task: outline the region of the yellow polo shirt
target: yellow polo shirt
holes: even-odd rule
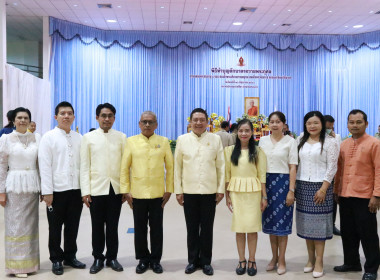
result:
[[[174,189],[173,184],[173,158],[168,139],[164,137],[154,134],[148,138],[141,134],[127,138],[121,165],[120,180],[120,189],[121,193],[131,193],[133,198],[142,199],[150,199],[162,197],[165,192],[165,169],[166,171],[166,192],[172,193]]]

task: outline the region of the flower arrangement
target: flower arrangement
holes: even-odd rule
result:
[[[210,132],[216,132],[220,130],[220,127],[221,123],[226,119],[222,116],[218,116],[216,113],[212,113],[210,116],[209,120],[210,128]]]
[[[258,140],[259,140],[260,136],[267,135],[269,134],[269,130],[268,125],[269,127],[269,121],[267,117],[263,114],[259,114],[258,116],[250,116],[247,114],[243,114],[241,118],[237,118],[236,121],[237,122],[238,122],[244,119],[248,119],[252,123],[255,133],[255,139]]]

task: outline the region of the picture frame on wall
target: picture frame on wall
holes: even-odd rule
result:
[[[260,104],[259,97],[245,97],[244,100],[244,113],[248,115],[249,116],[258,116],[260,111],[259,108],[260,108]]]

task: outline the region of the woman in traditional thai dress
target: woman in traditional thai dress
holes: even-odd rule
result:
[[[267,267],[268,272],[277,268],[277,272],[280,276],[286,272],[285,252],[287,247],[288,237],[292,232],[293,212],[294,196],[296,180],[296,167],[298,164],[298,157],[297,144],[296,140],[289,136],[282,133],[286,120],[285,115],[281,112],[277,111],[269,114],[269,127],[272,133],[268,136],[261,137],[259,145],[265,153],[267,157],[267,164],[266,187],[268,198],[268,206],[264,211],[262,220],[263,226],[263,232],[270,235],[270,241],[272,252],[272,258]]]
[[[21,107],[14,109],[14,123],[17,129],[9,134],[3,135],[0,139],[0,203],[4,208],[5,234],[5,265],[6,273],[25,278],[28,273],[36,272],[39,268],[40,261],[39,256],[38,212],[40,184],[37,168],[37,158],[38,144],[33,134],[27,131],[28,126],[31,119],[31,115],[29,110]]]
[[[325,245],[325,241],[333,237],[333,192],[331,184],[337,170],[337,163],[339,152],[339,146],[334,138],[326,134],[325,121],[323,115],[318,111],[313,111],[306,114],[304,118],[304,132],[303,136],[298,138],[299,163],[297,172],[296,191],[296,221],[297,235],[302,238],[306,239],[308,255],[308,260],[304,269],[305,273],[312,272],[315,279],[324,275],[323,268],[323,258]]]
[[[236,140],[236,145],[225,148],[226,173],[226,202],[228,207],[233,214],[232,219],[232,231],[236,232],[236,239],[239,258],[239,263],[236,269],[237,275],[243,275],[247,270],[248,276],[254,276],[257,272],[257,268],[255,258],[258,236],[257,232],[261,231],[262,225],[262,212],[267,205],[267,198],[265,185],[266,173],[266,157],[264,153],[260,148],[256,148],[253,136],[253,127],[251,123],[248,119],[244,119],[238,123],[238,136]],[[246,240],[247,240],[249,253],[248,264],[245,255]]]

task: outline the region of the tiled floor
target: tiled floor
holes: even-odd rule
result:
[[[134,227],[132,213],[127,204],[123,205],[119,226],[119,261],[124,267],[124,271],[119,273],[107,268],[95,275],[89,275],[89,268],[93,261],[91,254],[91,224],[89,211],[86,207],[83,210],[79,232],[77,258],[88,265],[85,270],[78,270],[66,268],[63,276],[56,276],[51,273],[51,265],[49,258],[47,245],[48,237],[48,226],[44,204],[40,203],[40,246],[41,270],[36,274],[28,277],[32,279],[68,279],[72,280],[95,279],[126,279],[130,280],[137,279],[211,279],[200,271],[190,275],[184,274],[184,269],[187,264],[186,231],[183,210],[177,203],[173,195],[165,209],[164,218],[164,252],[161,264],[164,268],[164,273],[160,275],[155,274],[150,270],[140,276],[135,273],[137,262],[134,257],[133,234],[127,233],[128,228]],[[215,270],[214,279],[293,279],[313,279],[312,274],[303,274],[303,268],[307,259],[306,245],[304,240],[296,236],[294,228],[289,240],[287,252],[287,273],[281,276],[273,272],[266,272],[265,268],[271,257],[269,239],[266,234],[259,233],[258,249],[256,257],[258,269],[258,274],[252,278],[247,275],[239,276],[235,275],[235,268],[238,260],[235,239],[235,234],[230,231],[231,215],[223,200],[217,207],[214,232],[213,266]],[[340,237],[335,237],[331,240],[327,241],[324,260],[326,275],[321,279],[361,279],[361,273],[346,273],[340,274],[333,271],[333,266],[343,264],[341,241]],[[4,254],[3,245],[0,245],[0,279],[6,279],[4,269]],[[0,244],[3,244],[4,230],[3,210],[0,210]],[[362,262],[364,265],[363,253],[362,254]]]

